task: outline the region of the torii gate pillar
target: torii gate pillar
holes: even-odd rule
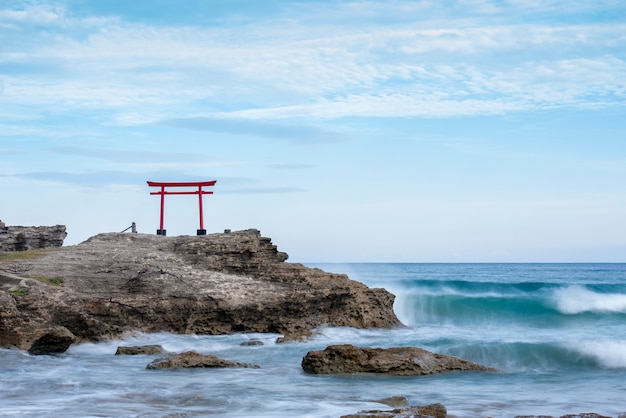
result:
[[[206,229],[204,229],[203,218],[203,205],[202,196],[206,194],[213,194],[213,191],[208,191],[201,189],[204,187],[210,187],[215,185],[216,180],[211,181],[197,182],[159,182],[147,181],[148,186],[153,187],[160,187],[160,191],[150,192],[151,195],[160,195],[160,226],[156,233],[165,236],[167,231],[164,228],[164,200],[166,194],[171,195],[198,195],[199,201],[199,228],[197,231],[197,235],[206,235]],[[166,187],[197,187],[197,190],[191,191],[165,191]]]

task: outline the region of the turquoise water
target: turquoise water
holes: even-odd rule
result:
[[[360,330],[348,328],[322,328],[319,335],[305,343],[274,344],[277,335],[186,336],[167,334],[137,334],[118,341],[72,346],[67,353],[55,356],[32,356],[17,350],[0,350],[0,416],[65,417],[163,417],[173,413],[187,416],[274,417],[336,417],[366,409],[386,409],[372,400],[393,396],[405,396],[413,406],[439,402],[447,406],[450,417],[512,417],[516,415],[563,415],[567,413],[595,412],[616,417],[626,412],[626,264],[310,264],[328,271],[343,273],[370,286],[386,288],[397,296],[394,309],[406,327],[393,330]],[[498,373],[454,373],[423,377],[351,376],[311,376],[303,373],[299,364],[307,351],[341,343],[374,347],[413,346],[460,357],[500,369]],[[114,356],[117,345],[160,344],[171,351],[193,350],[217,355],[230,360],[259,364],[262,369],[184,370],[165,371],[144,369],[154,356]],[[264,346],[244,347],[238,344],[254,337],[263,340]]]

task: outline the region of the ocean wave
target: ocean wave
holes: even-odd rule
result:
[[[577,342],[576,341],[574,351],[591,358],[601,366],[610,369],[621,369],[626,368],[626,342],[620,341],[594,341],[592,342]]]
[[[597,313],[626,313],[626,294],[597,293],[581,285],[573,285],[563,288],[555,289],[553,295],[555,307],[560,313],[572,315],[588,312]]]
[[[540,321],[553,314],[558,315],[554,308],[547,306],[544,299],[539,296],[522,295],[517,297],[510,295],[498,295],[476,294],[472,295],[446,294],[431,295],[427,294],[402,294],[397,297],[394,307],[396,313],[402,322],[411,326],[421,324],[461,324],[482,325],[498,323],[526,322],[531,318]]]

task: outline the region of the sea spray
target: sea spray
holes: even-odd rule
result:
[[[554,301],[557,309],[564,314],[577,314],[587,312],[610,313],[621,313],[626,314],[626,293],[619,294],[595,292],[581,285],[571,285],[554,290]]]
[[[585,356],[594,360],[598,366],[610,369],[626,369],[626,341],[579,341],[570,343],[570,349]]]

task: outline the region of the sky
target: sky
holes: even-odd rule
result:
[[[9,225],[67,225],[66,245],[75,245],[101,232],[120,232],[135,222],[140,233],[155,234],[159,226],[159,199],[145,181],[217,181],[212,194],[204,196],[204,226],[209,233],[256,228],[296,262],[626,262],[626,2],[619,0],[353,0],[185,0],[0,0],[0,218]],[[197,196],[178,195],[165,198],[165,227],[168,236],[195,235],[199,225]]]

